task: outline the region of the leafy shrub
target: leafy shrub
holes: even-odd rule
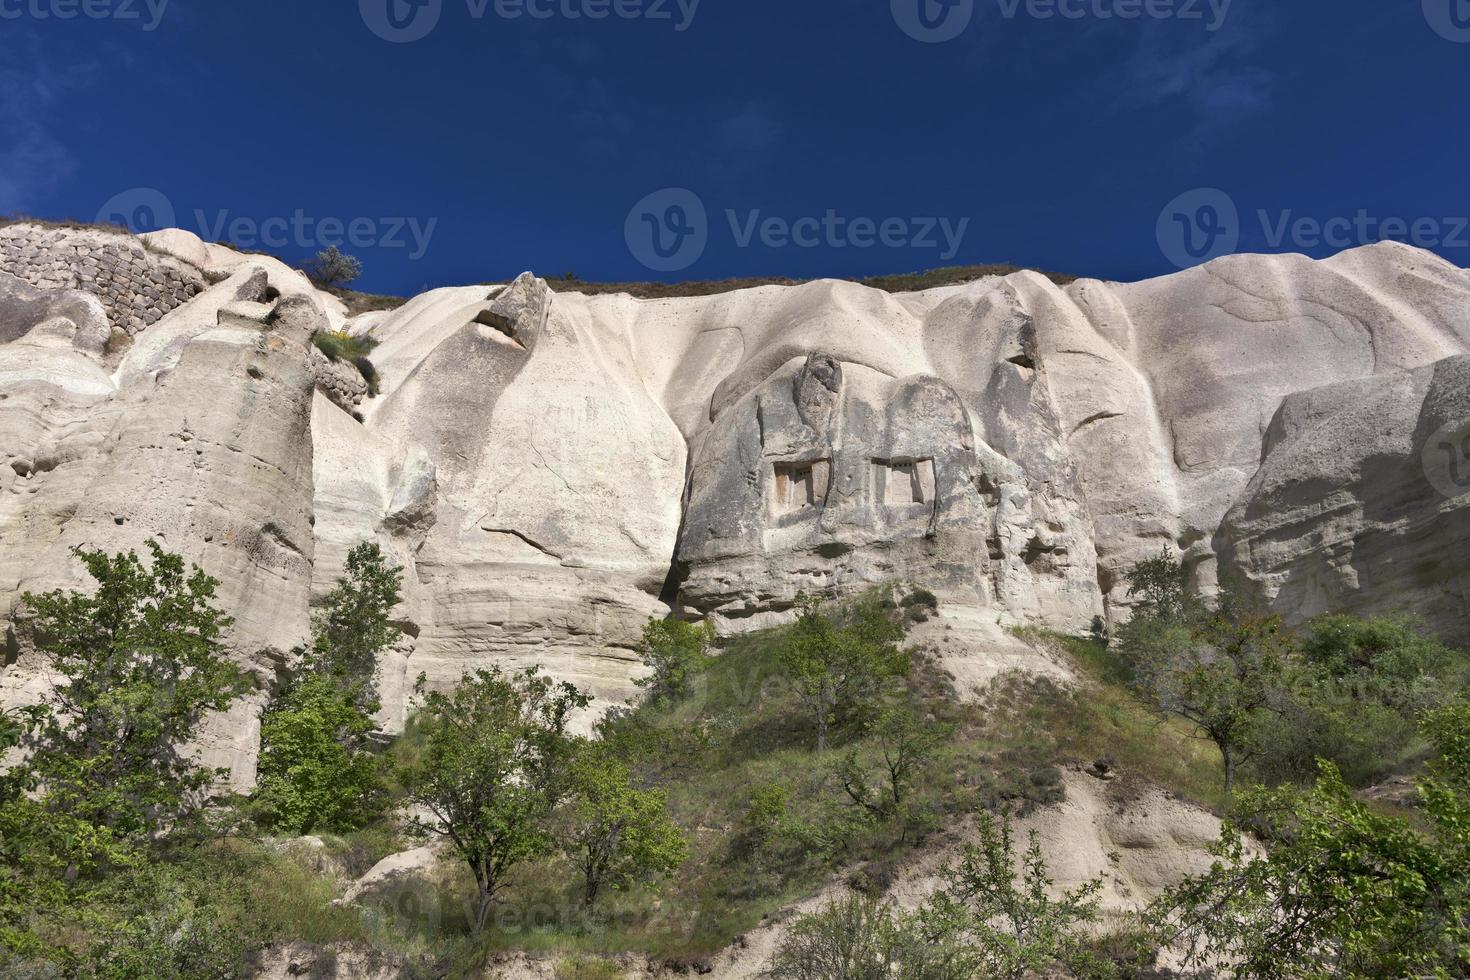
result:
[[[298,834],[308,834],[320,829],[351,830],[363,827],[382,812],[387,798],[377,758],[362,748],[374,726],[371,718],[356,704],[351,693],[326,676],[313,676],[291,686],[262,717],[259,787],[251,803],[252,812],[268,826]]]
[[[711,624],[698,625],[674,619],[650,620],[644,629],[640,653],[643,663],[650,671],[649,675],[636,681],[637,685],[647,689],[651,700],[678,699],[689,694],[691,678],[705,663],[709,646],[714,636]]]
[[[1162,896],[1149,915],[1160,942],[1185,951],[1190,964],[1210,967],[1226,962],[1231,977],[1330,976],[1356,978],[1470,975],[1470,948],[1465,931],[1470,920],[1470,865],[1465,828],[1470,825],[1470,702],[1429,713],[1423,729],[1439,755],[1419,784],[1425,819],[1413,821],[1380,813],[1353,795],[1333,764],[1324,761],[1316,785],[1305,794],[1293,788],[1253,791],[1240,800],[1235,825],[1226,827],[1216,848],[1217,860],[1208,873],[1188,879]],[[1248,825],[1269,844],[1265,857],[1248,854],[1237,826]]]
[[[1259,722],[1254,768],[1261,779],[1272,785],[1288,782],[1309,785],[1317,775],[1319,759],[1331,761],[1349,786],[1363,786],[1390,774],[1417,745],[1417,720],[1423,713],[1451,700],[1465,685],[1467,657],[1418,632],[1410,621],[1390,617],[1362,619],[1345,615],[1328,615],[1309,622],[1298,634],[1294,659],[1273,700],[1273,710]]]
[[[927,957],[923,953],[925,945],[917,929],[889,905],[867,896],[856,896],[830,903],[818,912],[797,919],[782,938],[765,973],[768,980],[903,980],[943,976],[923,969]]]
[[[1100,964],[1090,947],[1092,928],[1099,920],[1100,879],[1093,879],[1052,899],[1050,892],[1052,882],[1035,830],[1028,835],[1028,847],[1017,861],[1010,818],[996,819],[982,810],[977,816],[978,844],[964,847],[957,862],[943,872],[944,885],[919,913],[925,937],[952,945],[958,952],[950,963],[955,975],[1014,980],[1059,969],[1076,973],[1096,970]]]
[[[899,604],[904,611],[905,622],[918,623],[926,622],[932,615],[938,611],[938,600],[934,593],[927,589],[921,588],[916,588],[903,598]]]

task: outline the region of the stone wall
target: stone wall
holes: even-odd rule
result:
[[[331,360],[317,348],[310,347],[311,366],[315,377],[316,387],[334,403],[349,413],[354,412],[368,395],[369,385],[354,364]]]
[[[107,310],[110,326],[133,336],[201,292],[206,285],[202,272],[177,260],[148,252],[136,237],[97,231],[48,228],[30,224],[17,224],[0,228],[0,268],[42,289],[76,289],[95,295]]]

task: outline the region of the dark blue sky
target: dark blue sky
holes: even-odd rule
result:
[[[91,219],[104,209],[145,222],[167,202],[180,225],[213,237],[270,236],[270,249],[294,261],[357,225],[345,248],[366,262],[362,288],[391,292],[509,277],[524,269],[604,280],[880,274],[962,263],[1005,261],[1106,278],[1141,279],[1226,249],[1325,253],[1378,236],[1415,240],[1470,266],[1466,91],[1470,91],[1470,0],[1232,0],[1077,0],[901,0],[699,0],[624,0],[414,0],[422,9],[391,0],[169,0],[153,26],[160,0],[0,0],[0,210]],[[392,43],[391,11],[415,41]],[[1332,224],[1323,242],[1297,218]],[[914,40],[925,22],[948,41]]]

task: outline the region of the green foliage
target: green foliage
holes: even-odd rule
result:
[[[928,939],[916,921],[872,897],[854,896],[831,902],[817,912],[798,918],[783,936],[764,975],[771,980],[958,980],[970,976],[957,961],[959,952],[945,943]]]
[[[1408,621],[1390,618],[1361,619],[1333,614],[1310,622],[1300,635],[1290,684],[1280,694],[1273,718],[1265,719],[1259,742],[1263,750],[1254,765],[1260,777],[1270,784],[1285,782],[1310,783],[1317,771],[1318,758],[1334,762],[1349,785],[1364,785],[1388,774],[1416,749],[1416,720],[1424,711],[1441,705],[1465,687],[1466,657],[1419,633]]]
[[[401,568],[390,565],[376,543],[362,543],[349,551],[345,574],[327,598],[325,609],[315,620],[313,641],[296,676],[277,693],[262,718],[259,786],[249,808],[268,827],[301,835],[323,829],[343,831],[361,828],[380,813],[386,802],[386,789],[369,738],[375,727],[371,714],[379,708],[376,686],[377,661],[398,636],[389,619],[400,598]]]
[[[1185,569],[1166,554],[1139,564],[1130,575],[1130,593],[1142,596],[1138,613],[1119,630],[1119,645],[1139,693],[1160,711],[1183,719],[1221,751],[1226,795],[1232,791],[1238,767],[1256,753],[1261,722],[1271,707],[1291,655],[1291,637],[1279,618],[1236,608],[1227,599],[1216,612],[1208,612],[1187,594]]]
[[[346,286],[360,277],[362,273],[362,263],[355,257],[341,252],[337,246],[332,246],[321,251],[303,265],[303,269],[314,282],[326,288],[338,288]]]
[[[1332,614],[1313,621],[1297,637],[1287,632],[1278,619],[1243,610],[1227,594],[1213,613],[1188,592],[1184,567],[1166,554],[1137,565],[1130,577],[1132,594],[1141,597],[1138,613],[1118,630],[1118,648],[1127,667],[1122,675],[1154,708],[1185,720],[1220,749],[1229,793],[1238,767],[1248,762],[1257,777],[1272,785],[1288,782],[1310,784],[1322,759],[1332,761],[1349,785],[1365,785],[1393,771],[1416,749],[1416,718],[1466,688],[1470,659],[1419,633],[1409,621],[1393,618],[1364,619]]]
[[[1138,598],[1137,614],[1168,622],[1188,622],[1200,613],[1199,603],[1189,589],[1187,568],[1166,548],[1156,557],[1139,562],[1128,574],[1130,586],[1128,594]]]
[[[312,337],[313,345],[331,360],[354,365],[368,386],[369,396],[376,396],[380,389],[380,379],[375,366],[369,356],[379,343],[376,339],[368,335],[354,335],[339,331],[319,330]]]
[[[650,700],[677,699],[689,694],[692,676],[705,665],[709,646],[713,638],[713,627],[709,624],[698,625],[674,619],[651,620],[644,628],[640,654],[643,663],[650,671],[649,675],[636,681],[638,686],[648,689]]]
[[[369,335],[354,335],[338,331],[322,330],[316,332],[312,338],[314,345],[331,360],[346,363],[352,363],[358,358],[368,356],[378,345],[378,341]]]
[[[575,956],[559,960],[555,968],[555,980],[620,980],[624,975],[622,970],[616,963],[597,957]]]
[[[1034,830],[1017,868],[1010,817],[999,821],[983,811],[977,815],[978,844],[965,846],[957,863],[944,871],[945,884],[919,913],[925,934],[961,950],[958,975],[1013,980],[1054,969],[1098,971],[1101,967],[1090,948],[1091,927],[1099,921],[1100,880],[1094,879],[1053,899],[1048,895],[1052,882]]]
[[[586,707],[591,700],[569,684],[556,684],[538,674],[537,667],[507,678],[498,667],[465,674],[452,694],[426,692],[426,679],[420,676],[416,689],[424,704],[420,722],[426,743],[422,758],[402,775],[411,803],[431,815],[414,819],[419,828],[447,839],[472,872],[478,891],[475,931],[483,930],[492,903],[504,885],[507,873],[520,863],[552,853],[557,843],[551,829],[551,814],[566,793],[572,746],[565,731],[572,711]]]
[[[151,568],[133,552],[109,556],[99,551],[75,550],[96,583],[95,595],[59,591],[40,596],[26,594],[22,601],[33,611],[36,645],[59,680],[42,704],[26,710],[26,726],[19,742],[30,753],[18,775],[40,801],[44,812],[78,824],[65,834],[76,844],[78,861],[109,847],[108,841],[141,841],[166,826],[175,825],[201,804],[203,792],[220,773],[203,769],[181,750],[208,713],[223,710],[249,686],[240,671],[223,658],[219,638],[232,621],[213,605],[218,583],[196,568],[188,575],[182,559],[149,542]]]
[[[784,786],[775,783],[757,787],[751,794],[746,819],[747,829],[757,846],[764,844],[777,832],[788,808],[788,791]]]
[[[780,661],[815,725],[817,751],[827,749],[831,725],[852,719],[861,710],[872,706],[888,681],[908,674],[909,657],[895,645],[905,636],[902,626],[890,620],[875,596],[865,596],[833,616],[824,615],[816,601],[803,598],[802,613],[781,647]]]
[[[252,811],[266,825],[296,834],[310,834],[320,829],[351,830],[363,827],[382,811],[387,795],[376,756],[364,748],[368,736],[375,728],[372,720],[332,676],[311,676],[290,685],[262,717],[259,785],[252,802]]]
[[[350,550],[345,565],[346,575],[327,597],[324,611],[314,625],[313,643],[305,665],[307,670],[332,676],[347,686],[358,688],[363,706],[370,711],[377,710],[375,677],[379,658],[398,637],[398,630],[391,625],[391,612],[401,599],[402,569],[389,563],[377,543],[365,542]]]
[[[839,980],[899,977],[917,980],[1018,980],[1060,969],[1095,976],[1107,973],[1107,966],[1092,950],[1091,928],[1099,921],[1098,896],[1102,883],[1096,879],[1053,900],[1048,893],[1052,883],[1034,831],[1021,861],[1017,862],[1010,818],[999,821],[983,811],[977,815],[978,845],[965,846],[957,862],[943,871],[945,885],[914,915],[906,915],[872,897],[850,897],[797,920],[780,943],[766,976],[783,980]]]
[[[132,892],[129,913],[102,921],[99,925],[90,957],[76,970],[75,977],[96,980],[236,980],[244,975],[245,940],[207,899],[176,882],[151,880],[152,875],[131,880],[131,884],[144,890]]]
[[[904,826],[905,837],[911,824],[922,823],[922,815],[909,809],[912,787],[922,768],[931,762],[940,745],[949,737],[943,726],[924,722],[906,706],[892,706],[882,710],[870,731],[879,751],[877,785],[859,760],[856,750],[849,751],[836,770],[845,792],[853,803],[879,819],[898,818]]]
[[[1154,911],[1154,921],[1164,942],[1185,944],[1193,963],[1228,962],[1231,975],[1240,978],[1307,976],[1363,978],[1423,976],[1465,976],[1470,968],[1470,710],[1464,703],[1431,713],[1424,729],[1440,756],[1420,785],[1427,827],[1418,829],[1405,819],[1382,814],[1354,797],[1332,763],[1323,763],[1315,787],[1303,794],[1293,789],[1261,790],[1243,796],[1238,820],[1266,840],[1268,854],[1251,857],[1235,827],[1227,827],[1217,847],[1218,860],[1207,874],[1189,879],[1165,896]]]
[[[675,870],[688,854],[688,843],[669,817],[666,792],[635,788],[629,768],[617,760],[605,747],[592,743],[582,744],[569,771],[569,798],[564,808],[563,847],[582,872],[585,904],[592,905],[604,887],[622,889],[637,881],[645,881]]]
[[[1414,710],[1440,703],[1440,680],[1463,678],[1467,665],[1465,656],[1420,633],[1409,620],[1390,617],[1363,619],[1339,614],[1319,617],[1309,624],[1297,648],[1304,662],[1331,677],[1341,679],[1366,696]]]

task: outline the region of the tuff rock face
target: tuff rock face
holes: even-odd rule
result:
[[[1032,273],[897,296],[834,280],[663,301],[552,292],[530,273],[505,286],[434,289],[396,310],[347,318],[341,304],[283,265],[170,231],[123,241],[207,287],[118,344],[107,294],[41,288],[0,275],[0,621],[7,623],[0,701],[34,698],[48,681],[29,644],[22,592],[82,585],[70,547],[131,548],[153,536],[222,580],[222,599],[238,619],[231,652],[257,674],[260,692],[215,726],[202,749],[244,789],[253,781],[257,709],[308,633],[311,607],[332,587],[353,544],[376,539],[406,571],[401,643],[381,664],[385,728],[402,725],[417,675],[443,686],[476,664],[541,665],[612,703],[633,694],[639,630],[651,615],[708,616],[723,630],[753,629],[789,618],[799,592],[832,595],[899,580],[940,594],[947,656],[958,676],[985,677],[1028,656],[1003,627],[1031,622],[1070,632],[1127,612],[1125,570],[1163,548],[1185,558],[1203,588],[1233,581],[1297,620],[1330,607],[1415,611],[1454,641],[1470,640],[1464,548],[1470,469],[1470,275],[1425,252],[1386,243],[1315,262],[1299,256],[1235,256],[1167,278],[1129,285],[1083,280],[1063,289]],[[325,370],[309,336],[322,328],[375,336],[380,395],[366,399],[341,364]],[[53,257],[28,258],[58,269],[86,258],[64,234]]]

